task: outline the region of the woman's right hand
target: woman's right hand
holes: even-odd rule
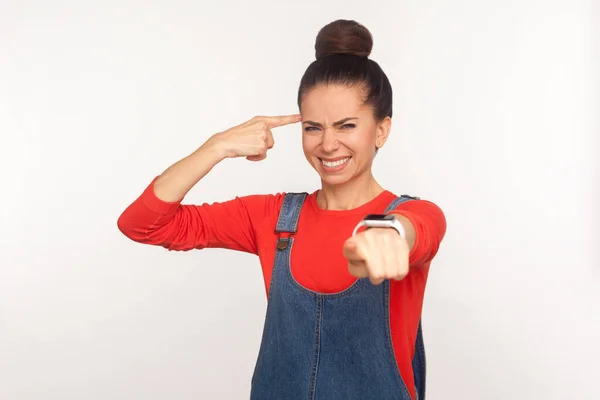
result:
[[[283,116],[257,116],[239,125],[222,132],[216,134],[209,139],[222,153],[225,158],[245,157],[249,160],[254,161],[259,161],[265,159],[267,151],[273,147],[274,143],[274,139],[271,130],[273,128],[299,122],[301,121],[301,115],[298,114]]]
[[[191,188],[210,172],[213,167],[226,158],[239,157],[243,156],[252,161],[259,161],[265,158],[267,150],[273,147],[274,141],[271,129],[277,127],[298,122],[302,119],[299,114],[285,116],[255,117],[242,124],[211,136],[204,144],[191,154],[172,165],[159,176],[154,183],[154,191],[157,197],[166,202],[172,202],[181,201]]]

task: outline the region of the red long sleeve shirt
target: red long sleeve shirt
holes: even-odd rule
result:
[[[277,236],[274,230],[285,194],[240,196],[228,201],[198,205],[183,205],[179,202],[171,203],[162,201],[153,193],[154,180],[133,203],[123,212],[118,221],[118,227],[124,235],[137,242],[162,246],[170,250],[184,251],[193,249],[222,248],[246,252],[258,255],[262,267],[265,289],[268,293],[275,255]],[[387,190],[369,202],[352,210],[324,210],[319,208],[316,201],[316,192],[309,195],[301,212],[291,260],[292,273],[298,283],[311,290],[324,293],[332,293],[344,290],[357,279],[349,274],[342,248],[357,223],[367,214],[383,212],[396,195]],[[412,366],[412,359],[416,335],[430,263],[437,251],[446,231],[446,222],[442,210],[432,202],[424,200],[415,200],[400,204],[395,211],[409,219],[415,228],[416,240],[409,257],[410,271],[404,279],[399,281],[392,280],[390,288],[390,318],[392,342],[400,373],[413,398],[415,394]]]

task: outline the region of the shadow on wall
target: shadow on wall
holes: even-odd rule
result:
[[[600,158],[600,140],[597,135],[595,144],[596,153],[594,157],[595,164],[594,168],[596,172],[594,177],[595,187],[594,186],[595,199],[593,205],[595,216],[592,220],[593,227],[592,232],[593,237],[591,241],[592,245],[592,254],[594,265],[600,270],[600,160],[597,159]],[[595,130],[597,134],[600,135],[600,121],[598,121],[597,121]],[[596,118],[600,120],[600,114],[598,114]],[[600,87],[598,90],[600,97]]]
[[[593,227],[591,232],[593,236],[591,241],[593,254],[593,261],[595,266],[600,269],[600,159],[599,161],[600,155],[600,140],[597,135],[600,135],[600,114],[597,114],[597,121],[595,131],[597,134],[595,141],[595,145],[596,153],[593,157],[595,162],[595,173],[594,180],[595,184],[593,188],[595,195],[595,199],[593,205],[595,216],[592,220]],[[596,96],[600,97],[600,84],[599,83],[598,95]],[[600,82],[600,78],[597,80]],[[600,101],[598,101],[598,102],[600,106]]]
[[[592,189],[594,194],[594,200],[593,205],[595,216],[592,220],[593,225],[592,236],[593,260],[596,267],[600,269],[600,159],[600,71],[600,2],[596,2],[595,11],[596,20],[594,35],[593,49],[594,53],[592,58],[594,67],[592,70],[596,71],[595,80],[595,91],[593,100],[595,104],[594,110],[595,110],[592,138],[593,151],[591,155],[592,157],[595,174],[592,175],[594,180]]]

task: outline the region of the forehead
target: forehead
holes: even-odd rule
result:
[[[355,86],[351,87],[340,85],[318,85],[305,93],[302,99],[301,107],[302,119],[315,120],[335,121],[352,116],[356,117],[370,112],[370,108],[363,104],[363,92],[361,88]]]

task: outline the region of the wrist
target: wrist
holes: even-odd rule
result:
[[[198,156],[199,159],[207,160],[211,160],[215,165],[225,159],[230,157],[229,152],[223,142],[220,138],[218,133],[210,138],[199,148],[191,155]]]
[[[372,228],[377,228],[390,229],[396,231],[399,235],[404,241],[406,238],[406,231],[404,227],[401,222],[396,219],[394,215],[378,214],[369,214],[363,218],[355,228],[353,232],[353,237],[361,227]]]

